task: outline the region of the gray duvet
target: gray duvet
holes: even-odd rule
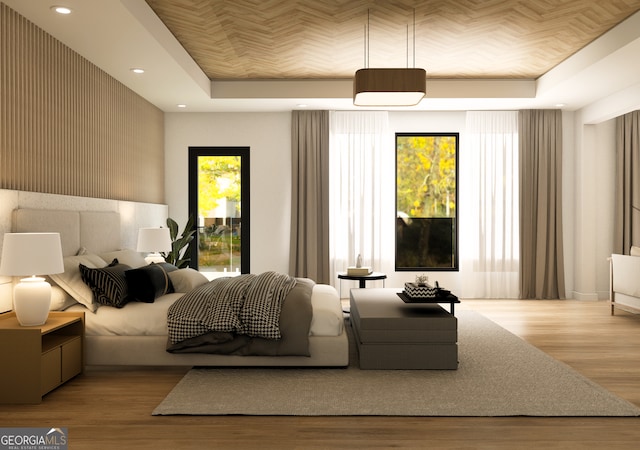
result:
[[[315,282],[305,278],[297,278],[290,284],[283,275],[267,273],[259,275],[243,275],[222,281],[215,280],[187,294],[173,304],[168,313],[169,339],[166,351],[173,353],[206,353],[251,356],[309,356],[309,332],[312,316],[311,295]],[[192,337],[181,338],[182,329],[202,325],[203,321],[208,329],[185,334],[198,334]],[[249,309],[244,308],[247,298],[249,298]],[[278,296],[284,293],[283,298],[279,301]]]

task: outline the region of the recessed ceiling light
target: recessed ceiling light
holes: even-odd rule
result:
[[[297,104],[297,107],[301,108],[305,108],[309,106],[306,104],[300,103],[302,104]]]
[[[131,68],[130,70],[135,73],[137,74],[141,74],[144,73],[144,69],[140,68]]]
[[[185,108],[188,106],[185,104],[178,104],[177,107],[180,108]]]
[[[71,13],[72,11],[70,8],[62,6],[52,6],[51,8],[55,13],[66,15]]]
[[[567,106],[563,103],[559,103],[555,105],[556,107],[561,108],[565,106]]]

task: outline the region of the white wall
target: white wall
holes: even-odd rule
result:
[[[166,117],[166,196],[170,215],[183,225],[188,213],[187,151],[189,146],[249,146],[251,150],[251,197],[252,209],[251,232],[251,271],[256,273],[271,269],[288,273],[291,187],[290,166],[290,113],[168,113]],[[612,224],[615,139],[614,121],[602,110],[602,122],[591,123],[594,113],[592,105],[584,111],[564,112],[563,143],[564,147],[563,170],[564,242],[566,296],[570,298],[589,300],[608,298],[608,267],[606,259],[612,250],[613,228]],[[463,140],[465,129],[465,112],[389,112],[391,132],[426,132],[433,131],[460,132]],[[394,272],[392,266],[378,269],[388,274],[387,287],[400,286],[416,277],[414,272]],[[431,280],[439,280],[441,285],[449,287],[455,292],[462,282],[458,273],[436,272],[429,274]],[[393,240],[389,239],[387,251],[393,252]],[[394,142],[389,141],[389,152],[394,152]],[[351,283],[343,282],[342,289],[349,289]]]
[[[636,84],[597,101],[574,113],[575,159],[573,168],[575,196],[575,222],[573,239],[574,243],[575,273],[573,291],[574,298],[585,299],[607,299],[609,286],[609,269],[607,258],[613,252],[613,225],[615,181],[615,118],[640,108],[640,84]]]
[[[596,144],[596,150],[594,155],[596,168],[593,179],[596,190],[591,206],[595,211],[595,219],[596,227],[594,237],[596,245],[595,253],[596,267],[596,284],[595,288],[598,298],[603,299],[609,297],[609,263],[607,259],[611,254],[613,249],[614,233],[613,223],[615,200],[615,156],[616,152],[615,143],[615,120],[610,120],[605,122],[595,125],[597,137]]]
[[[257,273],[268,270],[289,271],[289,256],[291,184],[291,113],[168,113],[165,118],[166,172],[166,199],[169,206],[169,215],[183,225],[188,214],[188,146],[250,146],[251,157],[251,271]],[[392,132],[464,132],[465,112],[390,112],[390,128]],[[388,274],[387,286],[402,286],[405,281],[411,281],[416,277],[414,272],[395,272],[393,267],[375,268]],[[438,279],[442,285],[451,286],[454,290],[458,285],[458,273],[439,272],[437,277],[431,276],[432,280]],[[394,230],[394,205],[390,205],[391,211],[389,229]],[[393,254],[394,239],[389,239],[387,251]],[[395,144],[391,139],[387,150],[393,155]],[[352,285],[348,282],[343,282],[342,288],[347,289]]]
[[[608,120],[598,123],[585,123],[585,111],[577,111],[574,116],[575,151],[573,165],[573,212],[575,216],[573,226],[569,229],[565,224],[565,240],[572,240],[573,253],[568,255],[575,263],[570,265],[574,270],[572,286],[567,286],[570,296],[577,299],[586,300],[607,299],[609,286],[609,267],[607,259],[613,251],[613,230],[615,163],[615,120]]]
[[[169,216],[175,219],[182,228],[188,217],[188,147],[193,146],[241,146],[250,147],[250,172],[251,230],[250,235],[251,255],[250,266],[251,272],[256,273],[272,270],[288,273],[289,269],[290,212],[291,208],[291,113],[167,113],[165,119],[165,161],[166,199],[169,206]]]
[[[575,176],[576,142],[576,134],[574,130],[574,113],[563,112],[563,154],[562,163],[563,167],[562,174],[563,229],[565,276],[565,298],[574,298],[574,283],[575,269],[574,264],[575,260],[575,241],[574,236],[576,212],[575,202],[576,188]]]

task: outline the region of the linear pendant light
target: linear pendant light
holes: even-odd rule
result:
[[[426,70],[419,68],[368,68],[368,55],[369,11],[367,17],[367,24],[365,28],[365,68],[356,71],[353,83],[353,103],[357,106],[413,106],[418,104],[426,94]],[[414,67],[415,65],[415,8],[414,10],[413,24],[414,56]]]
[[[426,94],[426,70],[419,68],[366,68],[356,71],[354,79],[354,105],[359,106],[412,106],[418,104]]]

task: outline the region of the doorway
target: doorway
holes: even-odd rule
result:
[[[207,272],[210,277],[226,276],[250,272],[250,196],[250,170],[249,147],[189,147],[189,216],[195,218],[196,234],[194,240],[195,245],[191,245],[191,266],[202,272]]]

